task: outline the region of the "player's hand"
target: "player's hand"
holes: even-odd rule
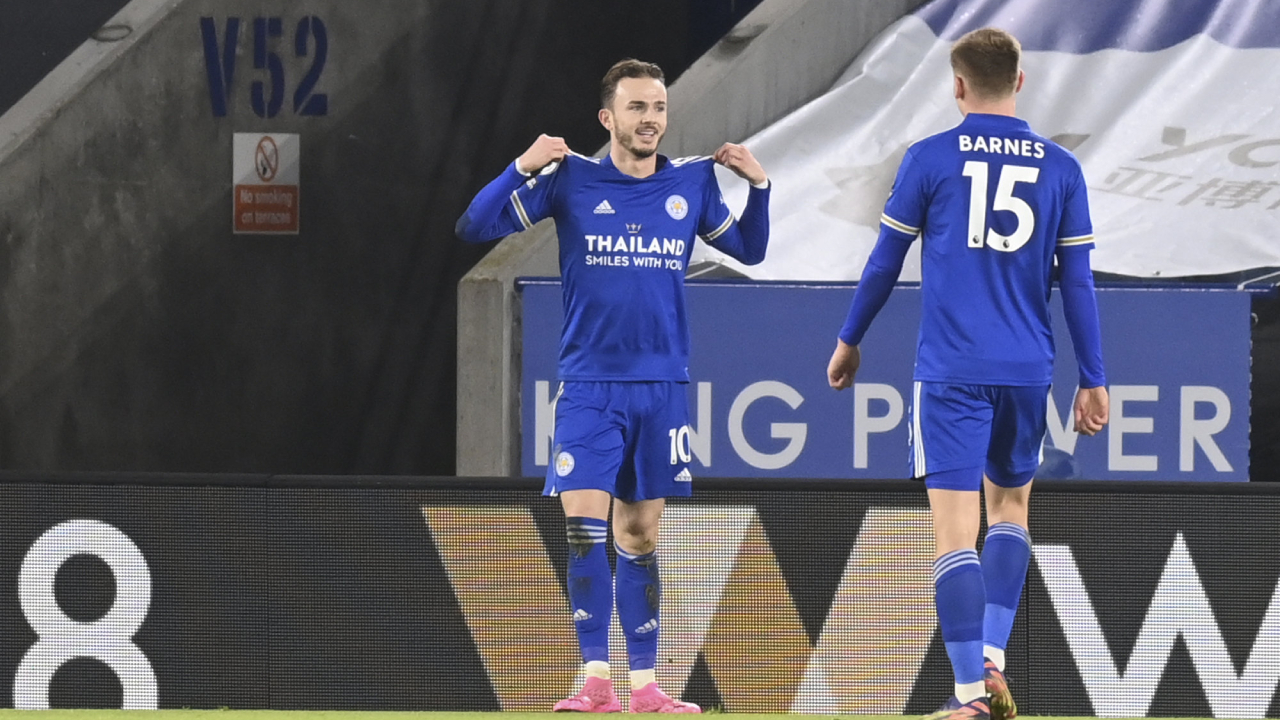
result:
[[[731,143],[725,143],[713,154],[713,159],[742,178],[747,180],[753,184],[758,185],[767,180],[767,175],[759,163],[745,146]]]
[[[860,365],[860,346],[846,344],[843,340],[838,340],[836,348],[830,360],[827,372],[830,387],[838,391],[852,386],[857,371]]]
[[[551,163],[561,161],[571,151],[562,137],[555,137],[542,134],[537,139],[518,159],[518,166],[524,173],[536,174]]]
[[[1078,390],[1074,404],[1074,431],[1089,436],[1093,436],[1103,428],[1109,421],[1109,394],[1104,386],[1094,388],[1082,388]]]

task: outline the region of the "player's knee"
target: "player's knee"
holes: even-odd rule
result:
[[[986,499],[988,519],[989,524],[1008,522],[1027,527],[1030,487],[1027,480],[1009,487],[994,481],[986,486]]]
[[[629,553],[642,556],[652,554],[656,548],[656,540],[642,536],[633,536],[625,541],[620,541],[619,544]]]
[[[657,533],[656,528],[652,529],[641,526],[631,525],[624,527],[615,527],[615,535],[617,543],[626,553],[642,556],[651,554],[656,548]]]

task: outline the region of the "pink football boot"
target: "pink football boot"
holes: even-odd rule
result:
[[[635,713],[701,713],[702,709],[698,705],[673,699],[661,690],[656,682],[652,682],[639,689],[632,691],[630,701],[630,712]]]
[[[621,712],[621,705],[615,694],[610,680],[597,677],[587,677],[582,690],[578,694],[558,702],[553,707],[554,712],[575,712],[604,713]]]

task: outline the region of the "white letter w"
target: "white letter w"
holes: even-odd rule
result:
[[[1035,545],[1034,555],[1096,715],[1103,717],[1142,717],[1147,713],[1179,633],[1183,637],[1215,717],[1264,718],[1280,678],[1280,592],[1274,592],[1242,674],[1237,676],[1230,656],[1182,534],[1178,533],[1131,653],[1126,672],[1119,673],[1068,545]]]

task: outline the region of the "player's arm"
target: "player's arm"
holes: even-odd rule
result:
[[[1092,229],[1089,219],[1084,179],[1082,173],[1078,173],[1067,195],[1062,223],[1059,231],[1055,254],[1059,268],[1059,282],[1063,300],[1064,314],[1072,340],[1079,368],[1079,388],[1074,405],[1075,430],[1090,436],[1096,434],[1109,421],[1109,399],[1106,388],[1106,377],[1102,359],[1100,326],[1093,275],[1090,267],[1089,254],[1093,247]]]
[[[1063,300],[1064,314],[1072,340],[1079,368],[1079,388],[1074,408],[1076,431],[1090,436],[1099,432],[1109,419],[1109,399],[1107,395],[1105,371],[1102,358],[1100,325],[1093,277],[1089,260],[1091,244],[1059,245],[1056,252],[1060,274],[1059,281]]]
[[[542,206],[534,207],[517,193],[527,181],[553,162],[560,162],[570,151],[563,138],[544,135],[539,137],[528,150],[507,167],[502,174],[483,188],[475,197],[465,212],[456,223],[455,232],[461,240],[477,243],[491,241],[528,228],[547,214]]]
[[[915,236],[882,223],[878,240],[865,266],[844,325],[839,333],[837,345],[828,367],[828,379],[831,387],[840,390],[851,387],[860,361],[859,344],[877,313],[882,309],[899,277],[908,251]]]
[[[881,217],[880,235],[865,266],[844,325],[839,334],[836,348],[828,365],[828,382],[833,389],[841,390],[852,386],[860,361],[859,344],[875,316],[884,305],[899,277],[909,248],[921,231],[931,193],[929,177],[915,158],[916,145],[908,151],[899,167],[892,192]]]
[[[765,259],[769,238],[769,222],[768,207],[771,184],[761,165],[744,146],[726,143],[713,155],[713,159],[750,183],[746,206],[740,219],[735,219],[724,205],[712,171],[704,204],[704,216],[712,219],[701,234],[705,241],[712,247],[747,265],[756,265]]]

